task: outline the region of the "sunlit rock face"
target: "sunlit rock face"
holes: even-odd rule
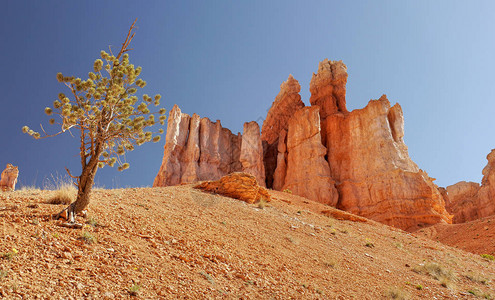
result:
[[[310,106],[306,108],[301,99],[299,82],[291,75],[280,87],[280,91],[269,110],[260,130],[256,122],[245,123],[243,135],[235,135],[221,126],[220,121],[212,122],[208,119],[181,113],[176,105],[170,113],[164,155],[161,168],[155,180],[154,186],[172,185],[204,180],[216,180],[229,173],[243,171],[253,175],[259,185],[278,190],[286,190],[298,195],[403,229],[412,230],[425,225],[439,223],[450,223],[452,216],[446,211],[444,198],[431,178],[410,159],[404,140],[404,116],[399,104],[392,106],[385,95],[377,100],[371,100],[366,107],[349,112],[346,107],[347,66],[341,61],[325,60],[319,63],[317,72],[313,74],[310,84]],[[485,198],[489,198],[494,192],[487,188]],[[486,182],[493,180],[486,175]]]
[[[338,199],[338,194],[335,188],[334,181],[330,175],[330,169],[325,157],[327,150],[321,143],[319,110],[319,106],[312,106],[303,108],[296,112],[289,122],[286,147],[287,158],[285,179],[283,189],[287,189],[296,194],[312,200],[327,204],[332,206],[336,206]]]
[[[7,164],[5,169],[2,171],[0,181],[0,189],[4,191],[14,191],[15,189],[15,185],[16,185],[19,173],[18,167],[11,164]]]
[[[277,166],[279,157],[278,153],[279,139],[280,135],[283,131],[287,133],[289,120],[297,111],[305,106],[301,99],[300,92],[301,87],[298,81],[291,75],[289,75],[288,79],[281,84],[279,93],[272,104],[262,125],[261,134],[261,139],[263,143],[264,151],[264,162],[266,181],[267,187],[273,188],[278,190],[282,187],[275,188],[274,177],[275,170]]]
[[[338,111],[326,117],[326,139],[327,155],[331,176],[335,180],[339,195],[338,208],[393,226],[408,230],[412,230],[419,226],[438,223],[449,223],[451,217],[445,209],[443,199],[432,179],[409,158],[407,147],[403,141],[404,132],[403,125],[403,116],[401,107],[397,104],[392,107],[386,97],[382,96],[379,100],[371,100],[365,108],[352,111],[348,113]]]
[[[152,186],[166,186],[191,183],[206,180],[217,180],[230,173],[243,171],[255,176],[264,187],[264,176],[262,147],[261,143],[259,125],[255,122],[246,123],[245,128],[246,134],[245,138],[240,134],[235,135],[228,129],[222,127],[220,121],[213,122],[207,118],[201,118],[194,113],[192,117],[183,113],[176,104],[169,114],[165,147],[161,166]]]
[[[242,167],[242,171],[249,174],[253,175],[257,181],[259,186],[265,187],[265,173],[263,159],[263,149],[261,140],[260,129],[259,125],[255,121],[251,121],[244,124],[242,139],[240,156],[240,160]]]
[[[488,163],[482,172],[483,176],[481,186],[478,183],[462,181],[450,186],[446,187],[446,206],[448,211],[454,215],[453,223],[461,223],[470,221],[489,216],[495,214],[495,149],[493,149],[487,156]]]

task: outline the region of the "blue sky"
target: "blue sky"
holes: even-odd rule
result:
[[[143,93],[163,95],[162,104],[168,111],[175,103],[185,112],[220,121],[234,132],[242,131],[243,122],[254,120],[262,122],[283,81],[291,74],[301,83],[304,103],[309,104],[309,82],[320,61],[325,58],[344,61],[348,68],[347,105],[349,109],[362,108],[370,100],[386,94],[392,103],[399,102],[403,109],[405,120],[405,141],[412,159],[443,187],[461,180],[480,182],[482,169],[486,164],[486,156],[495,145],[494,117],[495,109],[495,17],[495,2],[489,1],[175,1],[38,1],[3,0],[0,15],[0,83],[2,90],[0,168],[10,162],[20,168],[19,184],[42,186],[45,179],[64,172],[65,166],[79,174],[78,140],[68,135],[42,140],[34,140],[20,131],[23,124],[37,130],[40,123],[47,124],[48,117],[42,112],[65,88],[55,78],[57,71],[67,75],[86,76],[102,49],[120,46],[132,21],[138,17],[138,30],[132,43],[131,62],[143,68],[142,77],[148,84]],[[123,172],[107,167],[98,171],[96,184],[107,188],[150,186],[161,164],[164,139],[159,144],[149,143],[126,155],[131,168]]]

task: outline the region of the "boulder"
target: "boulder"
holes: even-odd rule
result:
[[[14,191],[15,189],[15,185],[16,185],[19,173],[18,167],[11,164],[7,164],[6,167],[1,174],[0,183],[0,188],[4,191]]]
[[[271,198],[267,190],[263,187],[258,185],[256,177],[250,174],[242,172],[236,172],[231,174],[224,176],[219,180],[215,181],[205,181],[195,186],[195,188],[208,192],[217,194],[241,200],[250,203],[254,203],[263,200],[269,202]]]

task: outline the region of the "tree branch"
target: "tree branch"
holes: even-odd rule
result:
[[[137,21],[137,17],[130,28],[127,36],[126,39],[122,45],[122,47],[120,51],[116,57],[117,59],[118,60],[122,54],[133,49],[127,49],[135,34],[136,33],[132,33],[132,30],[135,29],[135,24]]]

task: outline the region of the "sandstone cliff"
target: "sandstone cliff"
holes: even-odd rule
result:
[[[183,113],[176,104],[169,114],[164,154],[160,169],[154,181],[153,186],[166,186],[190,183],[206,180],[217,180],[230,173],[243,171],[254,175],[263,187],[264,185],[263,155],[258,124],[252,122],[245,126],[246,136],[236,135],[229,130],[222,127],[220,121],[213,122],[206,118],[201,118],[194,113],[192,117]]]
[[[386,97],[382,96],[379,100],[371,100],[365,108],[346,113],[337,112],[327,117],[326,122],[326,145],[328,152],[328,161],[332,178],[336,181],[339,194],[338,208],[387,224],[411,231],[418,225],[433,224],[443,222],[450,223],[450,216],[445,209],[443,199],[432,179],[411,160],[408,154],[407,147],[403,141],[403,119],[401,107],[397,104],[392,107]]]
[[[366,107],[349,112],[346,107],[347,67],[340,61],[331,61],[324,59],[310,81],[310,107],[306,107],[301,100],[299,83],[291,76],[282,84],[262,126],[260,136],[258,123],[245,123],[243,135],[233,135],[229,130],[222,128],[219,121],[213,123],[196,115],[190,117],[175,107],[170,113],[163,163],[154,185],[159,186],[193,182],[199,180],[216,180],[227,174],[238,171],[244,171],[254,175],[260,185],[279,190],[289,189],[294,193],[365,217],[407,230],[430,224],[451,222],[452,216],[446,211],[443,197],[433,180],[411,160],[404,142],[404,118],[400,105],[391,106],[386,96],[370,101]],[[485,199],[495,192],[488,189]],[[486,182],[495,180],[486,174]]]
[[[488,163],[482,172],[483,176],[481,186],[477,183],[461,181],[446,188],[447,195],[446,206],[450,213],[454,214],[454,223],[461,223],[470,221],[489,216],[495,214],[495,148],[487,156]]]
[[[265,173],[263,161],[263,149],[261,139],[259,125],[254,121],[252,121],[244,124],[242,139],[240,156],[240,160],[242,167],[243,172],[245,172],[254,176],[260,186],[265,187]]]
[[[338,195],[333,180],[330,175],[330,169],[325,157],[327,151],[321,142],[319,108],[318,106],[306,107],[296,112],[289,122],[286,147],[287,155],[287,162],[285,178],[283,189],[290,189],[294,194],[332,206],[336,206],[338,199]]]
[[[273,175],[278,164],[278,153],[279,137],[282,131],[287,132],[289,120],[297,111],[305,106],[299,93],[301,88],[299,82],[291,75],[289,75],[288,79],[281,84],[279,93],[276,97],[262,125],[261,134],[261,139],[263,143],[264,153],[264,165],[266,177],[266,183],[267,187],[274,187],[274,179]]]
[[[479,218],[478,210],[479,210],[476,206],[477,201],[477,197],[480,187],[478,183],[462,181],[447,187],[444,196],[447,211],[455,216],[453,218],[453,223],[461,223]]]

